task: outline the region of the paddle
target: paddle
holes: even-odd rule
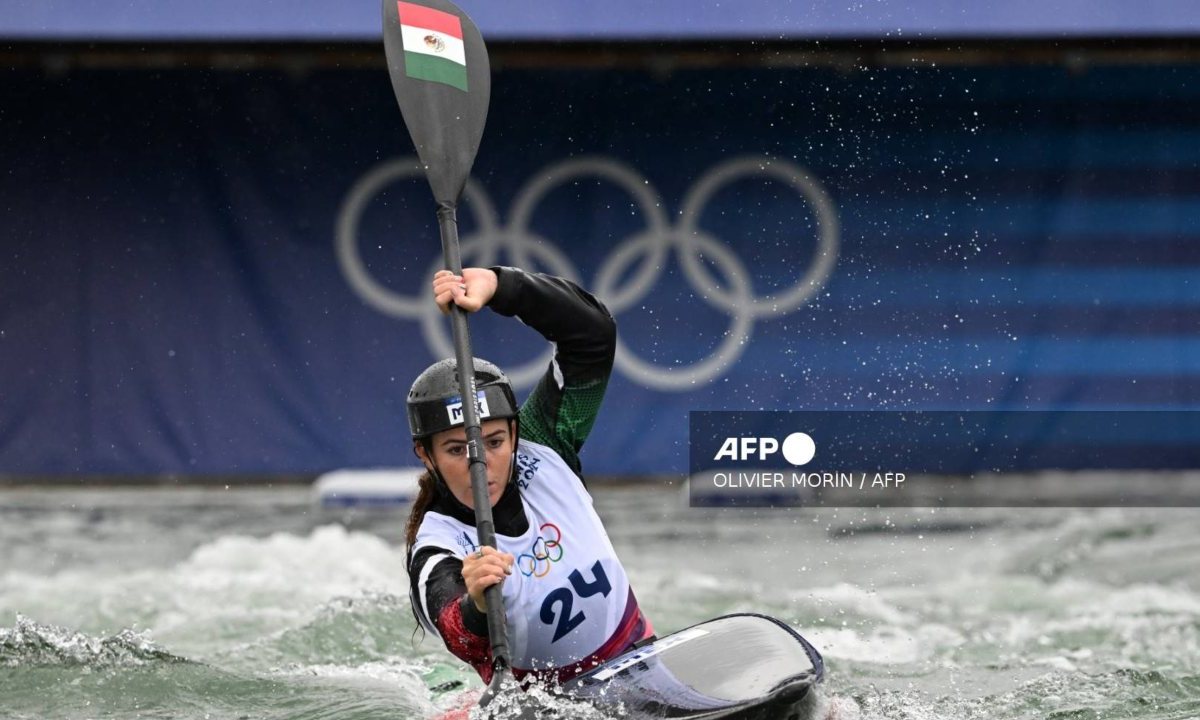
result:
[[[456,207],[477,153],[486,120],[490,96],[490,67],[486,48],[478,29],[468,16],[448,0],[383,0],[383,35],[390,79],[408,131],[423,165],[435,199],[445,266],[458,276],[462,274],[456,216]],[[464,419],[479,545],[495,547],[495,531],[487,488],[486,465],[477,406],[465,399],[477,397],[467,313],[452,304],[451,320]],[[479,701],[481,706],[489,705],[510,670],[506,621],[500,585],[487,589],[485,597],[493,662],[493,679]]]

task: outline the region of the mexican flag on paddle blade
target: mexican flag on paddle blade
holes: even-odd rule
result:
[[[405,60],[406,74],[410,77],[449,85],[465,92],[468,88],[466,63],[460,18],[455,15],[412,3],[398,1],[398,7]]]

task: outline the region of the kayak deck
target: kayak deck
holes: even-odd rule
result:
[[[816,649],[785,623],[765,615],[737,614],[715,618],[645,644],[567,682],[558,693],[560,700],[584,702],[603,716],[639,720],[666,718],[697,720],[808,720],[816,714],[819,702],[813,689],[824,679],[824,662]],[[502,710],[491,708],[494,719],[559,718],[580,716],[578,704],[572,709],[548,707],[528,696]]]
[[[716,618],[666,636],[611,661],[568,683],[563,692],[576,698],[587,699],[599,706],[621,706],[626,717],[665,718],[744,719],[765,718],[788,720],[793,715],[802,718],[812,688],[823,679],[825,669],[819,652],[787,625],[766,615],[738,614]]]

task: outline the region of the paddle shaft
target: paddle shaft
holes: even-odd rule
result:
[[[451,322],[466,436],[469,468],[479,546],[496,547],[494,522],[487,484],[487,468],[480,421],[475,400],[476,390],[467,311],[451,303]],[[497,675],[510,666],[507,638],[507,626],[500,583],[486,588],[485,599],[494,669]],[[445,266],[458,277],[463,273],[460,251],[455,206],[440,203],[437,213]]]
[[[389,74],[398,104],[438,206],[437,210],[445,267],[461,277],[462,267],[455,211],[480,144],[490,100],[491,82],[487,49],[476,25],[450,0],[381,0],[384,45]],[[466,311],[451,303],[451,318],[479,546],[496,546],[492,511],[487,489],[487,467],[476,397],[476,386]],[[493,678],[478,704],[486,707],[511,675],[506,621],[501,588],[498,583],[484,591],[493,661]],[[462,57],[450,63],[452,75],[432,75],[411,64],[429,43],[456,42],[462,42]],[[423,40],[414,46],[406,38],[406,30],[415,29]]]

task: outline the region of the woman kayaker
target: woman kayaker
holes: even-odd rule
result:
[[[471,313],[486,307],[503,316],[517,318],[555,345],[555,357],[525,403],[518,407],[507,376],[493,364],[475,359],[475,373],[488,478],[488,495],[493,509],[498,549],[478,547],[455,360],[444,360],[429,367],[414,381],[406,403],[414,450],[426,469],[406,529],[412,610],[423,627],[443,640],[450,652],[475,668],[485,683],[491,681],[492,663],[483,591],[501,582],[512,665],[518,679],[531,674],[542,681],[564,681],[628,650],[654,632],[640,608],[585,485],[578,454],[596,418],[613,365],[616,345],[615,320],[598,300],[568,280],[506,267],[465,269],[461,277],[442,270],[433,279],[434,300],[445,313],[452,303]]]

